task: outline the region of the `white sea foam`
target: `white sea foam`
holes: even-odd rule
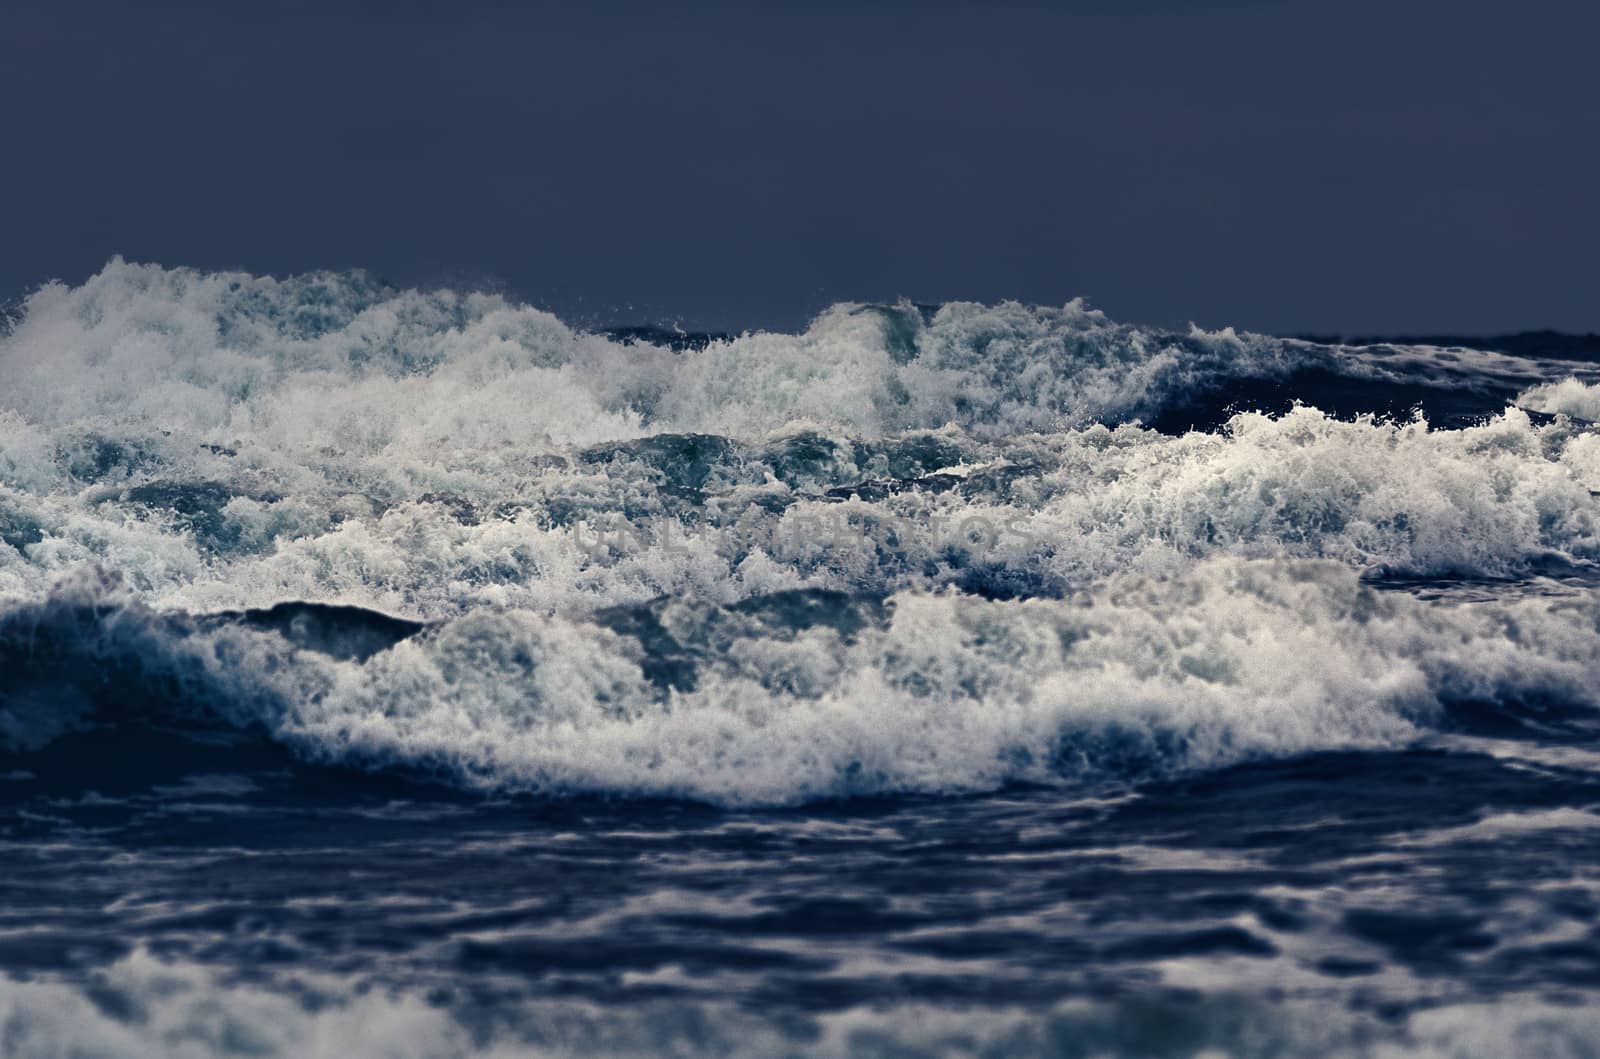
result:
[[[1546,558],[1595,559],[1600,439],[1569,421],[1539,428],[1515,410],[1477,429],[1438,431],[1419,423],[1337,422],[1306,408],[1276,420],[1244,413],[1220,433],[1173,438],[1119,423],[1211,381],[1329,362],[1329,348],[1228,332],[1171,335],[1119,325],[1076,302],[1059,309],[951,304],[926,317],[915,308],[834,307],[800,335],[752,334],[683,353],[574,332],[551,316],[492,295],[391,290],[358,275],[315,275],[284,280],[113,262],[83,286],[42,288],[0,348],[0,597],[37,597],[60,573],[91,563],[116,569],[153,604],[192,609],[324,598],[439,618],[485,603],[556,612],[681,592],[721,602],[798,585],[890,591],[956,584],[987,591],[1051,594],[1121,569],[1165,570],[1212,555],[1324,557],[1406,573],[1515,574]],[[905,485],[843,501],[825,491],[961,468],[960,484]],[[683,453],[685,431],[714,435],[715,444]],[[1479,361],[1449,350],[1451,370],[1470,373]],[[588,446],[644,438],[606,451]]]
[[[391,289],[360,274],[315,274],[285,279],[131,264],[117,258],[79,288],[50,284],[27,299],[12,333],[0,340],[8,406],[49,427],[140,423],[154,439],[164,431],[294,453],[333,448],[349,454],[403,458],[430,451],[434,462],[496,446],[572,445],[672,430],[756,437],[783,423],[807,422],[860,437],[953,424],[991,436],[1153,414],[1169,400],[1219,378],[1275,375],[1308,366],[1449,386],[1528,385],[1556,370],[1557,362],[1435,347],[1330,347],[1233,331],[1164,332],[1117,324],[1077,300],[1059,308],[951,303],[925,315],[914,307],[834,306],[800,334],[752,333],[679,354],[645,342],[629,345],[574,331],[553,316],[492,294]],[[1572,374],[1594,378],[1585,365],[1565,364]]]
[[[230,1056],[295,1059],[434,1059],[541,1059],[689,1055],[739,1059],[780,1055],[809,1059],[910,1055],[955,1059],[981,1056],[1206,1059],[1213,1056],[1342,1059],[1580,1059],[1600,1048],[1600,1018],[1590,1009],[1552,1004],[1532,997],[1443,1005],[1388,1022],[1309,997],[1269,1003],[1245,994],[1217,994],[1185,1002],[1133,996],[1114,1000],[1069,1002],[1041,1010],[894,1005],[774,1019],[724,1003],[671,1000],[605,1007],[578,1001],[506,1002],[489,1018],[434,1005],[412,991],[363,987],[328,976],[303,975],[277,988],[231,982],[204,965],[164,961],[138,951],[92,974],[88,985],[0,977],[0,1034],[10,1059],[212,1059]]]
[[[802,335],[750,334],[679,355],[645,343],[629,346],[573,331],[548,314],[491,295],[390,290],[359,276],[315,275],[285,280],[128,264],[117,259],[79,288],[49,285],[30,297],[2,353],[14,407],[48,425],[130,420],[158,429],[211,433],[217,441],[241,434],[282,447],[382,454],[423,449],[472,450],[495,444],[579,444],[658,431],[701,431],[736,436],[766,433],[775,423],[809,421],[862,435],[959,423],[969,429],[1004,432],[1075,423],[1157,407],[1165,393],[1219,371],[1273,371],[1283,367],[1282,346],[1273,339],[1224,332],[1169,335],[1118,325],[1075,301],[1060,309],[952,303],[925,325],[909,306],[887,311],[843,304],[823,314]],[[902,348],[891,340],[897,321],[910,331]]]
[[[0,645],[10,653],[0,731],[11,745],[40,745],[94,713],[144,724],[139,710],[175,711],[263,728],[304,755],[322,760],[433,771],[465,786],[501,791],[682,796],[727,805],[773,805],[863,794],[983,792],[1011,782],[1122,781],[1323,749],[1400,747],[1439,727],[1448,702],[1554,701],[1585,709],[1600,704],[1598,604],[1589,596],[1464,605],[1431,603],[1365,586],[1340,563],[1212,559],[1168,579],[1119,574],[1068,600],[987,601],[956,593],[895,595],[883,603],[841,596],[768,598],[732,609],[684,601],[590,619],[479,607],[359,663],[295,648],[272,632],[207,626],[150,612],[123,589],[82,582],[7,616]]]
[[[1429,350],[1343,350],[1229,332],[1170,334],[1120,325],[1083,306],[833,307],[801,335],[751,334],[683,352],[575,332],[550,315],[493,295],[392,290],[358,275],[269,278],[114,263],[80,287],[39,290],[0,347],[0,618],[51,623],[53,614],[112,614],[74,651],[180,682],[182,696],[237,723],[257,722],[312,756],[441,769],[463,782],[504,789],[679,794],[731,804],[772,804],[861,792],[982,790],[1013,780],[1191,767],[1340,746],[1399,745],[1430,726],[1444,700],[1540,693],[1591,705],[1596,647],[1590,612],[1540,600],[1458,608],[1372,595],[1357,573],[1523,575],[1545,563],[1600,561],[1600,435],[1573,417],[1590,392],[1580,380],[1524,394],[1568,414],[1541,426],[1516,407],[1467,429],[1329,416],[1305,406],[1276,417],[1243,411],[1215,432],[1168,436],[1130,422],[1207,383],[1315,366],[1378,375],[1421,371]],[[286,600],[350,603],[440,623],[363,665],[296,650],[271,632],[197,627],[182,615]],[[833,625],[743,627],[733,605],[796,589],[841,591],[889,609],[846,635]],[[36,744],[70,728],[93,703],[36,680],[0,701],[10,742]],[[660,598],[693,679],[662,690],[660,646],[622,635],[602,611]],[[1540,377],[1538,363],[1444,351],[1427,380]]]
[[[592,624],[515,612],[473,612],[343,673],[325,695],[291,704],[281,732],[318,755],[441,766],[462,781],[499,788],[682,795],[728,804],[775,804],[864,793],[986,791],[1007,782],[1167,772],[1333,748],[1398,746],[1435,727],[1446,701],[1511,701],[1534,695],[1582,706],[1595,706],[1600,647],[1593,600],[1453,608],[1374,591],[1337,564],[1213,560],[1171,580],[1120,576],[1071,601],[990,602],[956,594],[895,596],[886,619],[845,637],[827,625],[785,630],[682,603],[660,614],[661,625],[694,657],[695,687],[662,696],[647,682],[638,643]]]
[[[1600,422],[1600,383],[1586,383],[1576,378],[1569,377],[1556,382],[1542,383],[1523,392],[1517,398],[1517,405],[1548,414],[1559,414],[1592,423]]]
[[[530,465],[491,451],[477,467],[446,473],[412,467],[400,483],[360,464],[329,459],[261,472],[243,459],[200,450],[105,485],[36,487],[52,466],[34,428],[17,428],[0,449],[17,469],[0,488],[0,596],[37,596],[61,573],[93,562],[117,570],[157,605],[198,609],[267,604],[283,599],[325,599],[438,618],[484,603],[558,612],[682,593],[718,601],[802,586],[881,591],[957,586],[1050,595],[1120,570],[1169,571],[1213,555],[1334,558],[1362,568],[1417,574],[1512,575],[1546,560],[1593,561],[1600,555],[1600,437],[1562,422],[1540,428],[1515,409],[1481,427],[1439,432],[1424,425],[1337,421],[1304,407],[1279,419],[1241,414],[1222,433],[1171,437],[1129,426],[978,442],[959,434],[923,435],[950,464],[992,458],[994,466],[939,485],[829,497],[822,491],[884,474],[882,456],[844,436],[806,435],[829,453],[801,467],[784,439],[742,446],[716,460],[696,504],[683,502],[658,468],[640,460],[586,461],[570,450],[561,462]]]

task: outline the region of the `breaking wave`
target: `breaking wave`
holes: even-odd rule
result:
[[[1341,564],[1217,559],[1167,579],[1122,574],[1068,599],[988,600],[954,592],[865,597],[813,590],[754,597],[730,606],[672,599],[575,618],[485,607],[425,628],[359,610],[304,606],[201,618],[152,612],[122,587],[83,580],[0,618],[0,735],[17,751],[100,726],[184,724],[259,732],[316,761],[402,769],[489,791],[677,796],[729,805],[775,805],[864,794],[981,792],[1009,784],[1139,779],[1323,749],[1400,747],[1448,726],[1450,705],[1540,702],[1588,711],[1600,702],[1600,603],[1587,595],[1453,606],[1371,588]]]
[[[1600,647],[1593,594],[1451,603],[1375,589],[1374,578],[1519,578],[1590,568],[1600,556],[1600,453],[1593,364],[1457,348],[1319,343],[1224,331],[1165,332],[1116,323],[1084,305],[835,305],[802,333],[678,338],[646,329],[591,334],[495,294],[396,290],[358,273],[269,278],[113,262],[82,286],[48,285],[27,299],[0,342],[0,739],[24,755],[107,725],[258,734],[313,760],[416,771],[476,790],[681,796],[733,805],[1145,776],[1337,747],[1402,745],[1448,726],[1452,704],[1535,700],[1591,709]]]

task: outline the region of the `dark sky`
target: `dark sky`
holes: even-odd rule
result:
[[[116,252],[132,259],[269,272],[364,266],[400,283],[496,285],[581,323],[674,319],[696,326],[794,326],[833,299],[1005,299],[1058,304],[1078,294],[1125,321],[1347,332],[1600,327],[1600,4],[1589,2],[1180,2],[699,4],[383,3],[12,2],[0,13],[0,302],[52,276],[78,281]]]

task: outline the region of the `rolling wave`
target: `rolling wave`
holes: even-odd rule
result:
[[[1375,582],[1535,578],[1554,569],[1588,573],[1600,558],[1600,375],[1591,359],[1420,344],[1352,344],[1122,325],[1083,305],[835,305],[800,334],[682,335],[644,328],[592,334],[494,294],[397,290],[359,273],[265,278],[114,262],[81,286],[47,285],[21,304],[0,341],[0,741],[24,757],[105,729],[266,739],[308,760],[404,771],[479,790],[686,797],[730,805],[773,805],[853,795],[985,791],[1007,784],[1119,781],[1317,750],[1405,745],[1449,727],[1457,705],[1592,709],[1600,635],[1593,591],[1496,593],[1470,600],[1379,590]]]
[[[1600,703],[1600,602],[1586,594],[1467,604],[1434,603],[1368,586],[1341,563],[1216,559],[1164,579],[1120,574],[1068,599],[988,600],[956,592],[865,597],[825,591],[783,592],[724,606],[674,598],[572,618],[485,607],[427,627],[352,608],[294,604],[267,611],[193,617],[151,611],[122,585],[84,579],[0,616],[0,735],[16,754],[95,728],[161,726],[192,739],[220,728],[263,734],[313,761],[406,771],[485,791],[686,797],[726,805],[775,805],[862,795],[980,792],[1012,783],[1123,782],[1319,750],[1400,747],[1451,726],[1450,706],[1540,703],[1587,713]]]

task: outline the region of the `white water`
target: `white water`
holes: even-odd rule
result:
[[[1532,697],[1580,708],[1600,706],[1600,605],[1587,594],[1451,606],[1371,589],[1340,564],[1218,559],[1170,579],[1121,574],[1067,600],[986,601],[957,593],[895,595],[885,604],[840,604],[870,614],[845,628],[679,602],[656,612],[695,680],[670,690],[648,679],[649,645],[592,621],[493,608],[473,610],[358,664],[291,647],[275,634],[230,628],[204,633],[166,624],[123,591],[85,583],[9,618],[5,642],[37,659],[41,644],[67,642],[65,662],[40,691],[12,687],[0,729],[12,744],[40,745],[79,722],[60,686],[86,663],[90,689],[110,671],[139,674],[114,692],[115,709],[128,709],[141,685],[236,725],[257,724],[313,759],[433,770],[459,784],[499,791],[683,796],[725,805],[777,805],[862,794],[983,792],[1014,781],[1124,780],[1320,750],[1399,747],[1438,729],[1448,702],[1518,702]]]
[[[140,950],[96,973],[93,991],[58,983],[0,978],[0,1033],[11,1059],[210,1059],[227,1056],[339,1059],[355,1055],[380,1055],[395,1059],[529,1059],[693,1055],[738,1059],[782,1055],[810,1059],[914,1055],[942,1059],[1002,1055],[1027,1059],[1066,1055],[1113,1059],[1159,1055],[1167,1059],[1294,1057],[1314,1059],[1576,1059],[1592,1055],[1600,1043],[1600,1018],[1591,1010],[1523,998],[1446,1005],[1416,1013],[1396,1026],[1309,999],[1269,1004],[1239,996],[1216,995],[1188,1005],[1137,1000],[1065,1003],[1045,1012],[918,1006],[855,1009],[783,1023],[726,1005],[673,1002],[608,1008],[581,1002],[534,1001],[503,1007],[492,1020],[472,1020],[435,1007],[412,993],[358,988],[333,976],[298,975],[295,992],[317,1002],[304,1006],[286,992],[230,982],[202,965],[162,962]]]
[[[1373,594],[1358,574],[1505,576],[1600,559],[1600,434],[1582,422],[1594,389],[1579,378],[1536,384],[1519,401],[1559,417],[1541,426],[1516,407],[1468,429],[1331,417],[1305,406],[1278,418],[1240,412],[1219,432],[1164,436],[1132,422],[1206,382],[1279,374],[1308,363],[1370,377],[1538,382],[1539,363],[1460,351],[1335,349],[1230,332],[1171,335],[1120,325],[1083,306],[947,305],[926,321],[916,310],[835,306],[801,335],[751,334],[685,353],[576,333],[551,316],[492,295],[390,291],[359,276],[257,277],[114,263],[80,288],[45,287],[0,344],[0,590],[15,644],[52,614],[102,612],[74,651],[93,666],[118,657],[179,681],[187,699],[238,724],[258,723],[312,757],[430,768],[489,789],[685,795],[726,804],[777,804],[866,792],[986,790],[1013,781],[1194,768],[1333,747],[1401,745],[1435,728],[1444,702],[1538,695],[1592,707],[1600,642],[1591,601],[1537,599],[1464,606]],[[442,623],[362,666],[292,649],[272,633],[178,629],[161,614],[269,605],[286,599],[349,603]],[[718,607],[802,587],[889,598],[889,618],[844,643],[832,627],[745,626]],[[647,676],[650,649],[595,622],[599,608],[674,597],[662,619],[692,651],[696,686],[666,692]],[[14,686],[0,705],[0,730],[14,744],[43,743],[87,717],[92,696]],[[969,592],[1038,598],[994,603]]]

